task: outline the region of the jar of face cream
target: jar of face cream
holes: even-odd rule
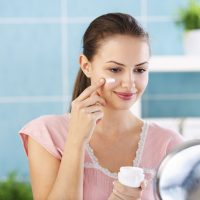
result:
[[[128,167],[122,167],[120,168],[120,172],[118,174],[118,179],[120,183],[127,186],[136,188],[139,187],[140,187],[141,183],[144,179],[145,175],[144,177],[144,172],[142,168],[136,167],[126,166]]]

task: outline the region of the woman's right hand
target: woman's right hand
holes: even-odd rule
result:
[[[146,187],[147,183],[146,180],[141,183],[140,187],[136,188],[126,186],[122,184],[118,181],[114,181],[113,184],[114,184],[113,191],[109,197],[108,200],[141,200],[141,196],[143,191]]]
[[[105,82],[105,79],[101,78],[99,82],[94,85],[92,85],[87,88],[72,102],[71,107],[71,114],[68,133],[68,137],[74,141],[79,142],[88,142],[90,139],[92,135],[94,129],[96,125],[97,121],[103,118],[103,113],[102,106],[103,106],[107,105],[104,99],[98,95],[96,91],[101,87],[102,87]]]

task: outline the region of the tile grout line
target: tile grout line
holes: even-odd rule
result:
[[[9,24],[19,24],[17,25],[26,24],[72,24],[77,23],[75,24],[84,23],[89,23],[94,18],[86,17],[77,17],[68,18],[64,16],[63,17],[57,18],[40,18],[34,17],[36,18],[32,18],[26,17],[28,18],[0,18],[0,25]],[[168,22],[174,20],[169,16],[149,16],[147,17],[146,15],[142,14],[142,16],[135,16],[137,19],[146,22]],[[143,9],[141,9],[141,12],[144,13]],[[144,1],[146,0],[141,0]],[[63,1],[65,0],[61,0]]]
[[[11,103],[31,103],[48,102],[63,102],[66,100],[62,97],[64,96],[7,96],[3,97],[0,97],[0,104]]]

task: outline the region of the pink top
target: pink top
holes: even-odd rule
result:
[[[142,167],[146,173],[146,178],[148,179],[154,176],[159,165],[164,156],[176,146],[182,142],[183,138],[177,133],[171,130],[161,127],[154,123],[149,123],[145,121],[143,127],[141,131],[140,140],[138,144],[138,148],[136,153],[136,157],[133,162],[133,166]],[[33,120],[24,126],[19,132],[23,142],[26,153],[28,156],[27,145],[27,140],[29,135],[31,137],[41,145],[51,154],[60,160],[62,157],[69,122],[70,114],[65,114],[63,115],[50,115],[42,116],[38,118]],[[107,200],[109,196],[112,192],[113,186],[112,182],[117,178],[117,173],[113,173],[99,165],[98,161],[88,143],[85,150],[84,173],[84,200]],[[154,199],[153,194],[153,185],[151,180],[150,182],[145,190],[142,195],[142,200],[150,200]]]

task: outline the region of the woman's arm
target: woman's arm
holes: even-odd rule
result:
[[[31,182],[34,200],[58,200],[56,199],[63,200],[82,200],[83,190],[83,171],[84,153],[84,149],[83,145],[79,145],[71,142],[71,141],[66,143],[61,162],[44,149],[42,146],[29,137],[28,144],[28,150],[29,154],[28,154],[30,169]]]
[[[32,189],[34,200],[43,200],[47,199],[47,197],[52,188],[58,173],[59,168],[60,164],[60,160],[57,159],[48,152],[37,142],[30,137],[28,137],[28,159],[29,163],[30,175]]]
[[[83,200],[83,185],[84,153],[85,151],[84,144],[89,141],[93,133],[95,127],[98,120],[102,119],[103,115],[102,107],[106,104],[105,100],[96,94],[95,95],[96,90],[104,84],[105,80],[104,79],[96,84],[85,89],[72,103],[71,115],[68,129],[67,138],[64,149],[62,158],[60,164],[57,159],[52,157],[49,153],[38,144],[29,138],[28,145],[28,149],[30,168],[33,193],[35,200]]]
[[[84,143],[80,143],[73,141],[68,138],[63,154],[56,180],[48,198],[48,200],[53,200],[57,199],[64,200],[82,200],[83,198],[83,181],[84,159]]]

